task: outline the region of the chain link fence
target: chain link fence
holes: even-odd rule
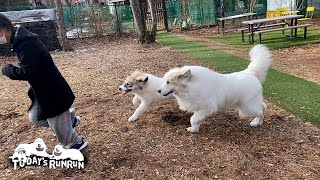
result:
[[[83,37],[96,36],[100,36],[112,34],[117,34],[134,32],[136,30],[133,18],[131,11],[130,5],[98,5],[96,6],[91,5],[87,6],[78,6],[64,7],[64,21],[66,26],[68,30],[67,36],[70,38]]]
[[[187,0],[189,1],[183,0],[166,0],[166,9],[169,29],[178,28],[186,29],[191,27],[192,26],[199,26],[197,27],[216,25],[217,17],[217,5],[216,0]]]
[[[315,14],[319,15],[317,16],[320,17],[320,0],[308,0],[307,6],[311,6],[315,7],[315,11],[314,14]]]
[[[251,0],[224,0],[225,14],[225,16],[229,16],[239,14],[251,12],[257,13],[259,17],[264,17],[266,13],[267,9],[267,0],[256,0],[254,4],[251,4]],[[219,2],[217,5],[218,9],[218,16],[221,17],[220,4]],[[217,1],[221,2],[219,0]]]

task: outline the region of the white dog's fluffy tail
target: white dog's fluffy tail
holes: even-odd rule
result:
[[[246,70],[247,71],[254,73],[260,81],[261,82],[263,82],[265,80],[267,73],[269,66],[270,68],[271,60],[271,56],[270,52],[266,46],[259,44],[260,45],[255,45],[251,50],[249,54],[250,56],[250,61],[251,61]]]

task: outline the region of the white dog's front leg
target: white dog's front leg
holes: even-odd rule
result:
[[[188,127],[187,130],[188,132],[195,133],[199,131],[200,126],[205,119],[208,114],[206,112],[202,111],[198,111],[196,112],[195,112],[193,116],[192,116],[190,120],[191,126],[192,127]]]
[[[250,126],[254,127],[261,126],[263,123],[263,117],[257,117],[255,118],[251,121]]]
[[[145,112],[148,108],[149,104],[150,105],[149,103],[141,102],[141,103],[137,109],[136,109],[134,113],[128,120],[129,122],[133,122],[137,120],[139,116]]]
[[[133,101],[132,99],[132,103],[136,106],[138,106],[141,101],[137,96],[134,96]]]

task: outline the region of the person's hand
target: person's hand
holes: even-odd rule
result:
[[[10,68],[14,67],[13,66],[12,64],[8,64],[4,65],[2,69],[2,73],[3,75],[7,75]]]

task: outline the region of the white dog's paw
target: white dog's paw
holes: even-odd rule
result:
[[[189,132],[194,133],[199,132],[199,128],[193,127],[188,127],[186,130]]]
[[[264,119],[260,118],[257,117],[253,119],[250,124],[251,127],[257,127],[262,125],[263,124],[263,120]]]
[[[134,122],[139,118],[131,116],[128,120],[130,122]]]

